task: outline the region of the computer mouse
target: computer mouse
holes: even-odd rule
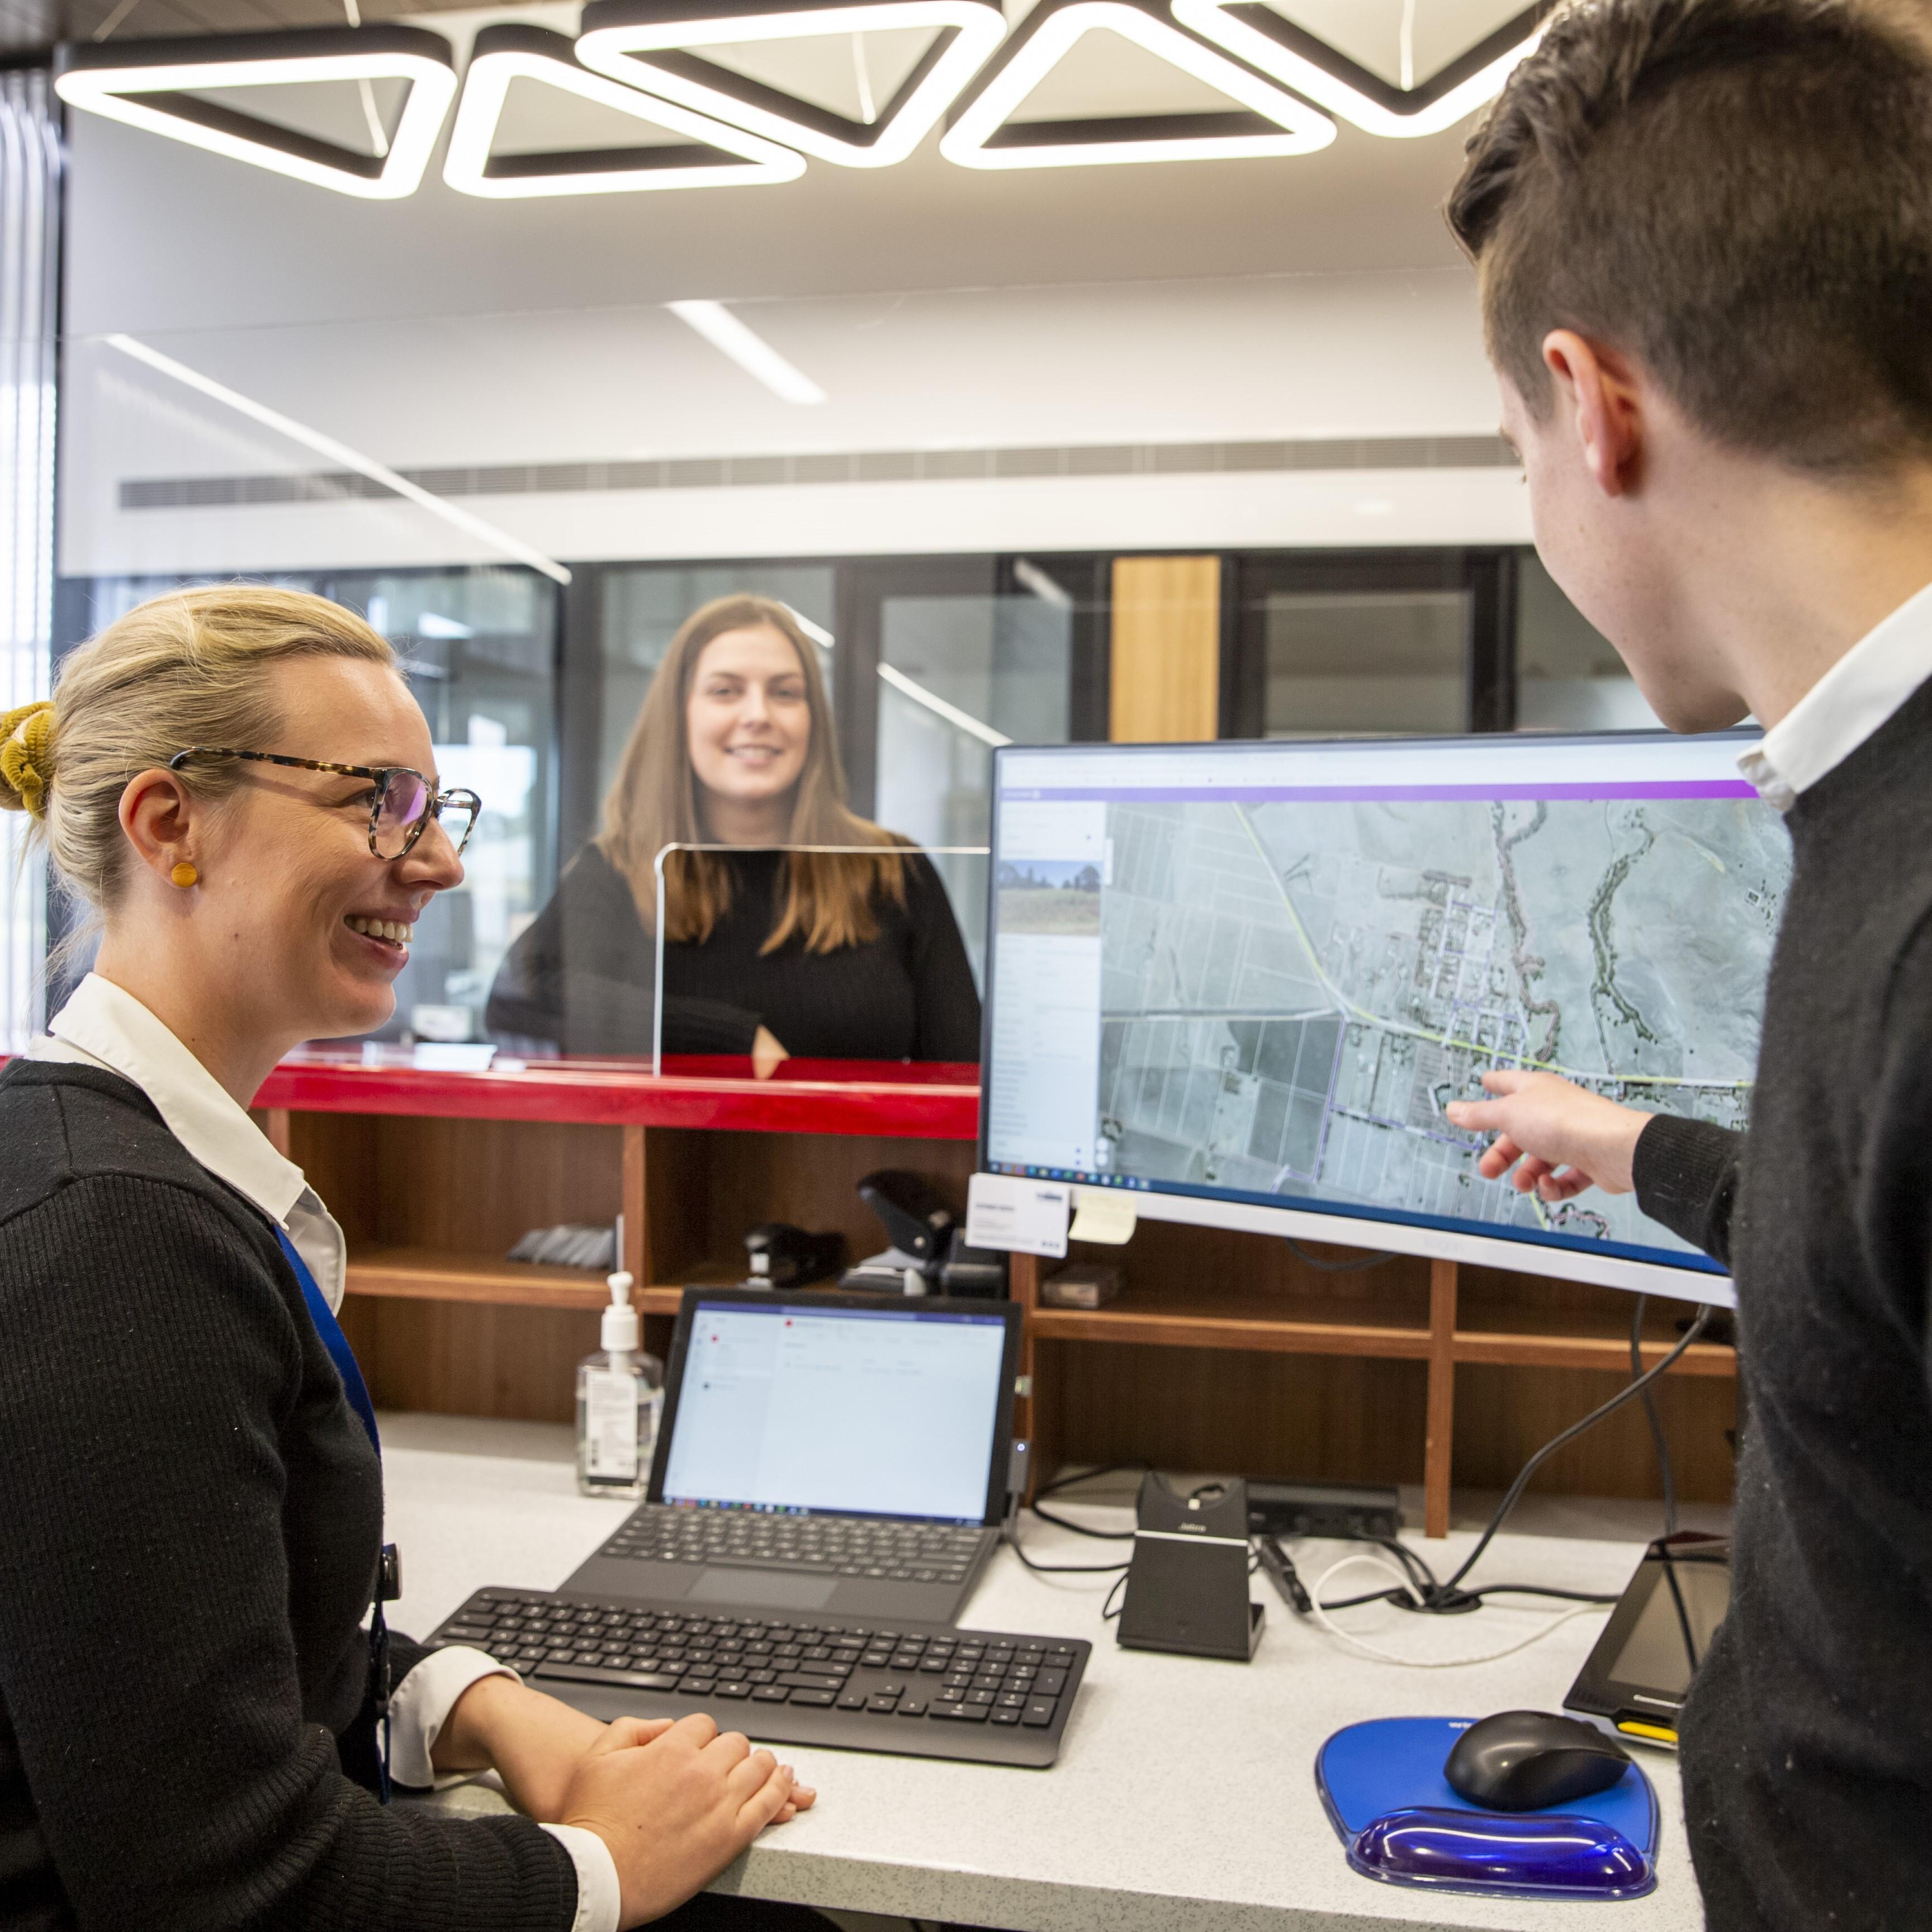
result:
[[[1586,1722],[1554,1714],[1531,1710],[1498,1713],[1476,1722],[1460,1736],[1443,1767],[1448,1782],[1460,1796],[1483,1808],[1509,1812],[1534,1811],[1567,1804],[1605,1790],[1620,1780],[1631,1761],[1628,1754],[1612,1739]]]

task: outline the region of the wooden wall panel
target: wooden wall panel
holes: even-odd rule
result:
[[[564,1222],[608,1223],[622,1207],[622,1129],[610,1126],[403,1117],[310,1114],[294,1115],[292,1154],[356,1244],[429,1247],[500,1256],[531,1229]]]
[[[1052,1420],[1050,1440],[1041,1442],[1043,1466],[1144,1460],[1170,1468],[1288,1479],[1421,1483],[1428,1396],[1426,1364],[1042,1340],[1036,1345],[1040,1398]],[[1615,1391],[1622,1378],[1581,1372],[1464,1366],[1456,1368],[1454,1473],[1456,1489],[1503,1490],[1535,1449]],[[1727,1503],[1732,1492],[1732,1452],[1724,1431],[1735,1426],[1735,1385],[1727,1380],[1666,1378],[1658,1394],[1682,1498],[1691,1502]],[[1540,1492],[1646,1497],[1661,1493],[1654,1454],[1640,1408],[1633,1405],[1553,1458],[1532,1485]]]
[[[354,1318],[344,1323],[380,1407],[400,1410],[562,1422],[574,1420],[575,1366],[598,1346],[599,1318],[590,1312],[358,1298],[345,1304]]]
[[[666,1189],[677,1211],[666,1216],[653,1173],[653,1271],[658,1282],[676,1282],[681,1271],[703,1265],[712,1270],[742,1268],[744,1232],[761,1221],[786,1221],[815,1232],[844,1232],[854,1261],[887,1245],[880,1224],[856,1194],[856,1182],[868,1172],[889,1168],[910,1168],[928,1178],[947,1204],[962,1217],[975,1150],[970,1144],[915,1139],[700,1132],[653,1130],[647,1154],[647,1172],[662,1166],[678,1180]],[[688,1183],[699,1172],[709,1172],[701,1190]]]
[[[1504,1489],[1537,1448],[1614,1394],[1628,1378],[1580,1370],[1534,1370],[1465,1364],[1457,1371],[1454,1475],[1458,1488]],[[1736,1384],[1730,1379],[1666,1377],[1656,1388],[1658,1404],[1670,1446],[1678,1495],[1684,1500],[1722,1504],[1732,1499],[1734,1454],[1725,1432],[1736,1426]],[[1641,1404],[1632,1403],[1553,1456],[1532,1481],[1532,1489],[1544,1493],[1653,1497],[1661,1494],[1660,1477]]]
[[[1168,1470],[1233,1474],[1270,1478],[1418,1483],[1422,1480],[1427,1365],[1362,1358],[1333,1358],[1123,1345],[1041,1341],[1036,1348],[1041,1398],[1055,1413],[1054,1445],[1060,1460],[1072,1464],[1146,1461]]]
[[[1204,741],[1217,737],[1220,718],[1220,561],[1216,557],[1120,557],[1114,563],[1109,699],[1111,739],[1121,742]]]

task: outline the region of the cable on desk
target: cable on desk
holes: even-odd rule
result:
[[[1379,1554],[1362,1554],[1342,1558],[1324,1571],[1313,1587],[1312,1616],[1328,1634],[1345,1646],[1379,1660],[1415,1669],[1455,1669],[1499,1660],[1534,1644],[1566,1622],[1601,1606],[1606,1600],[1580,1603],[1554,1616],[1533,1633],[1500,1649],[1476,1655],[1444,1659],[1416,1659],[1380,1647],[1342,1630],[1333,1622],[1328,1610],[1321,1601],[1321,1593],[1334,1576],[1351,1568],[1366,1565],[1378,1566],[1396,1579],[1403,1593],[1412,1592],[1414,1587],[1405,1574]]]
[[[1279,1592],[1299,1612],[1312,1616],[1333,1634],[1388,1661],[1411,1661],[1349,1638],[1328,1621],[1328,1612],[1382,1600],[1422,1614],[1458,1614],[1478,1610],[1488,1594],[1536,1595],[1573,1602],[1577,1607],[1552,1621],[1549,1628],[1617,1598],[1529,1584],[1494,1584],[1466,1590],[1462,1585],[1514,1508],[1536,1471],[1554,1453],[1634,1399],[1649,1402],[1653,1385],[1702,1334],[1714,1311],[1704,1305],[1680,1340],[1651,1370],[1642,1370],[1639,1329],[1634,1324],[1631,1344],[1637,1371],[1631,1382],[1605,1402],[1542,1446],[1521,1468],[1468,1556],[1446,1581],[1439,1580],[1421,1555],[1394,1538],[1363,1537],[1384,1554],[1348,1558],[1325,1572],[1322,1582],[1350,1565],[1377,1563],[1400,1582],[1396,1591],[1372,1591],[1331,1603],[1322,1601],[1320,1583],[1311,1594],[1303,1589],[1285,1552],[1262,1540],[1262,1560]]]
[[[1442,1587],[1444,1593],[1454,1593],[1480,1558],[1519,1500],[1535,1472],[1554,1453],[1631,1401],[1646,1394],[1700,1336],[1714,1315],[1712,1307],[1702,1305],[1686,1332],[1660,1361],[1598,1407],[1545,1444],[1525,1463],[1468,1556]]]
[[[1674,1534],[1677,1528],[1678,1512],[1672,1459],[1652,1389],[1645,1388],[1642,1402],[1660,1468],[1665,1537]],[[1648,1297],[1640,1294],[1635,1298],[1630,1336],[1630,1354],[1633,1378],[1642,1375],[1642,1327]]]
[[[1102,1466],[1058,1478],[1035,1490],[1035,1501],[1028,1506],[1039,1520],[1077,1534],[1100,1540],[1132,1540],[1136,1532],[1132,1529],[1110,1532],[1082,1525],[1041,1507],[1039,1498],[1058,1493],[1073,1485],[1108,1474],[1126,1472],[1146,1473],[1149,1466],[1141,1462],[1126,1462]]]

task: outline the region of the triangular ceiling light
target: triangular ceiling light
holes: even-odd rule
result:
[[[850,0],[834,5],[818,0],[591,0],[584,10],[577,54],[586,67],[836,164],[857,167],[890,166],[906,158],[937,122],[1005,34],[1004,14],[991,0]],[[854,58],[862,58],[860,35],[929,32],[932,41],[871,121],[854,118],[692,51],[837,36],[853,40]]]
[[[1513,68],[1534,50],[1551,6],[1546,2],[1522,10],[1431,76],[1412,88],[1398,86],[1345,56],[1262,0],[1172,0],[1175,19],[1364,131],[1389,138],[1414,137],[1442,132],[1458,123],[1498,94]]]
[[[1041,0],[950,118],[940,150],[952,161],[980,170],[1001,170],[1188,160],[1300,155],[1324,148],[1335,138],[1335,124],[1323,115],[1170,22],[1151,5],[1134,0]],[[1019,122],[1011,118],[1084,37],[1096,32],[1119,36],[1225,99],[1225,106],[1210,110]]]
[[[374,25],[358,29],[334,28],[67,46],[60,52],[56,91],[70,105],[322,188],[367,200],[394,200],[410,195],[420,183],[456,85],[448,43],[432,32]],[[410,83],[396,126],[376,143],[386,152],[367,153],[200,96],[208,92],[387,81]]]
[[[586,70],[577,62],[568,38],[531,26],[506,23],[484,28],[476,37],[446,158],[444,180],[458,191],[486,198],[509,199],[776,182],[795,179],[806,170],[804,158],[792,150]],[[597,122],[611,112],[682,138],[675,142],[545,152],[492,153],[511,87],[520,80],[560,90],[598,110]]]

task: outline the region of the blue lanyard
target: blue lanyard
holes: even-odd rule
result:
[[[348,1340],[311,1273],[284,1229],[278,1225],[275,1232],[280,1244],[301,1286],[311,1320],[342,1381],[346,1400],[360,1420],[380,1462],[381,1453],[378,1429],[370,1396]]]
[[[380,1463],[381,1450],[376,1417],[368,1388],[348,1340],[311,1273],[284,1229],[278,1224],[275,1231],[279,1244],[300,1286],[314,1325],[340,1376],[348,1403],[358,1418]],[[385,1580],[392,1570],[386,1548],[373,1605],[370,1631],[373,1681],[380,1741],[379,1754],[380,1799],[386,1805],[389,1801],[390,1714],[391,1672],[388,1634],[383,1610]]]

